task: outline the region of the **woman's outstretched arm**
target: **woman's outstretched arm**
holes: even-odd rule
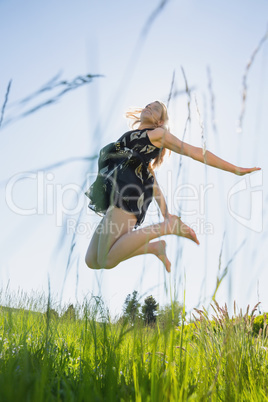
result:
[[[161,146],[169,149],[177,153],[191,157],[193,159],[206,164],[213,167],[233,173],[239,175],[243,175],[261,169],[257,167],[249,168],[242,168],[234,165],[220,158],[211,152],[207,150],[203,155],[203,149],[199,147],[196,147],[181,141],[175,136],[166,130],[161,128],[157,128],[151,132],[153,141],[155,145]]]

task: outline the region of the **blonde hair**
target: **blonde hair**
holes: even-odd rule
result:
[[[131,122],[130,126],[134,129],[136,125],[140,124],[141,122],[140,116],[143,109],[144,108],[130,108],[125,114],[125,115],[127,119],[131,120]],[[166,148],[161,147],[160,149],[161,149],[157,157],[152,160],[149,165],[149,169],[154,169],[162,164],[164,157],[167,152]],[[164,123],[160,126],[168,131],[169,129],[168,123],[169,119],[167,109],[165,104],[159,101],[155,101],[161,105],[162,111],[160,119]],[[168,154],[169,156],[171,152],[170,149]]]

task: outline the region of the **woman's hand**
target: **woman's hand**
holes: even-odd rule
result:
[[[245,168],[237,167],[237,170],[236,168],[235,174],[240,176],[256,171],[260,170],[262,169],[258,167],[250,168]]]

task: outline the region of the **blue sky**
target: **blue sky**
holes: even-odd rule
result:
[[[128,1],[26,1],[0,0],[1,54],[0,77],[0,104],[3,104],[8,82],[12,81],[4,122],[15,115],[14,103],[34,92],[60,72],[60,80],[71,80],[80,75],[101,73],[93,82],[67,94],[56,103],[22,119],[1,127],[1,223],[1,283],[4,288],[43,291],[47,292],[49,277],[51,290],[58,301],[61,297],[64,302],[82,300],[84,295],[101,294],[114,314],[120,313],[125,297],[135,289],[142,295],[153,294],[160,303],[166,303],[174,293],[182,302],[184,289],[188,311],[201,303],[207,306],[215,288],[222,242],[222,271],[240,247],[244,244],[228,267],[228,272],[218,292],[218,301],[231,307],[234,299],[242,309],[261,300],[263,310],[268,310],[266,253],[267,235],[267,195],[266,172],[268,80],[267,73],[268,44],[264,42],[255,57],[247,75],[247,95],[242,134],[236,129],[242,105],[242,81],[247,63],[267,29],[268,6],[266,1],[183,1],[170,0],[150,25],[149,18],[161,2],[154,0],[132,2]],[[128,128],[123,115],[129,106],[143,106],[155,99],[167,101],[173,75],[175,71],[174,90],[184,91],[185,85],[181,65],[191,88],[191,123],[186,132],[185,141],[198,146],[202,145],[196,102],[200,112],[207,148],[225,160],[244,167],[261,166],[263,171],[243,178],[211,168],[175,154],[168,159],[157,173],[159,182],[166,194],[170,212],[180,214],[183,220],[197,228],[201,244],[199,248],[184,239],[167,237],[167,250],[172,262],[172,275],[167,275],[154,256],[136,257],[110,271],[93,272],[85,267],[84,256],[94,227],[100,218],[89,212],[84,192],[86,177],[91,184],[97,165],[78,161],[47,170],[43,168],[68,158],[96,155],[101,146],[120,137]],[[183,94],[171,100],[169,108],[171,131],[182,140],[187,114],[187,94]],[[23,210],[33,208],[43,199],[43,211],[39,204],[39,213],[24,216],[13,211],[7,199],[7,183],[15,182],[12,192],[13,202]],[[80,224],[66,281],[66,267],[72,240],[72,228],[80,213],[63,214],[76,205],[81,206]],[[207,68],[211,71],[213,93],[215,97],[213,116]],[[156,206],[152,205],[145,224],[157,221]],[[174,201],[174,192],[181,191],[179,203]],[[31,106],[47,98],[43,96],[33,100]],[[214,115],[217,132],[212,128]],[[21,173],[26,179],[16,181]]]

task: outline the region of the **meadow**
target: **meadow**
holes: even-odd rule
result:
[[[243,315],[240,311],[231,318],[228,313],[226,307],[220,307],[215,301],[210,307],[210,314],[205,310],[197,310],[189,323],[182,311],[181,326],[175,326],[170,319],[165,325],[157,323],[152,326],[146,326],[138,320],[133,326],[122,317],[116,321],[111,321],[108,313],[99,298],[94,298],[76,307],[72,313],[58,314],[51,306],[49,300],[42,307],[39,300],[25,300],[15,307],[0,307],[0,402],[19,401],[212,401],[268,401],[268,333],[266,316],[254,316],[256,309]]]

